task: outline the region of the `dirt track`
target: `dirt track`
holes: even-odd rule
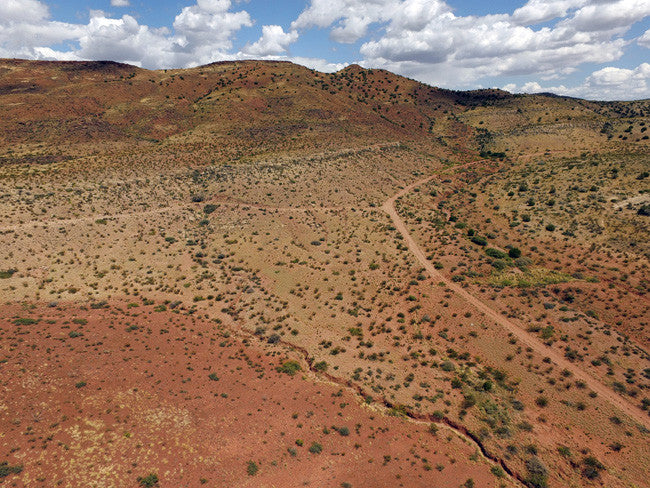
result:
[[[506,318],[479,299],[437,271],[409,232],[404,221],[400,217],[395,207],[395,202],[415,188],[432,180],[437,175],[433,175],[417,181],[403,189],[384,203],[382,209],[388,213],[397,229],[402,235],[408,247],[432,278],[444,282],[446,286],[463,299],[512,334],[519,340],[540,354],[551,359],[555,364],[572,372],[576,378],[583,381],[596,393],[631,418],[646,428],[650,430],[650,419],[644,411],[628,402],[603,383],[562,356],[555,350],[545,345],[514,322]]]

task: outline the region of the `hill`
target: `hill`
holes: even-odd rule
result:
[[[647,475],[650,371],[648,352],[650,227],[648,190],[650,101],[593,102],[544,94],[514,95],[500,90],[448,91],[386,72],[353,66],[329,75],[285,62],[225,62],[184,70],[150,71],[114,62],[44,62],[0,60],[0,372],[0,476],[25,487],[41,483],[63,486],[194,486],[220,484],[231,486],[468,486],[643,486]]]

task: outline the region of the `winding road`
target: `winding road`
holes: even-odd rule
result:
[[[650,430],[650,417],[641,409],[630,403],[603,383],[565,358],[556,350],[545,345],[522,327],[505,317],[485,303],[439,272],[426,257],[424,252],[409,232],[405,223],[399,215],[395,207],[395,202],[410,192],[415,188],[431,181],[437,175],[433,175],[417,181],[404,188],[385,202],[382,208],[391,218],[396,228],[402,235],[407,246],[431,277],[442,282],[457,295],[498,324],[527,346],[543,356],[550,358],[553,363],[573,373],[575,378],[582,381],[602,398],[645,428]]]

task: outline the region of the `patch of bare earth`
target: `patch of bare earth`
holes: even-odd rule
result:
[[[162,487],[193,486],[354,486],[456,487],[471,478],[477,486],[510,485],[506,478],[497,478],[472,444],[443,427],[432,433],[429,425],[389,416],[371,405],[365,405],[350,391],[307,373],[304,362],[294,376],[276,369],[288,361],[301,359],[281,346],[266,349],[258,343],[232,336],[222,325],[181,311],[154,311],[155,305],[128,306],[127,302],[114,302],[97,309],[70,304],[55,307],[4,305],[0,326],[0,460],[23,470],[4,479],[8,486],[117,487],[138,486],[138,479],[154,474]]]

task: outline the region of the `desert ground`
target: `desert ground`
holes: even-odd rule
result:
[[[650,463],[649,257],[650,213],[649,102],[596,102],[545,95],[513,95],[497,90],[458,92],[436,89],[390,73],[353,66],[329,75],[281,61],[220,63],[187,70],[150,71],[116,63],[59,63],[0,60],[0,483],[7,486],[116,487],[240,486],[397,487],[646,487]]]

